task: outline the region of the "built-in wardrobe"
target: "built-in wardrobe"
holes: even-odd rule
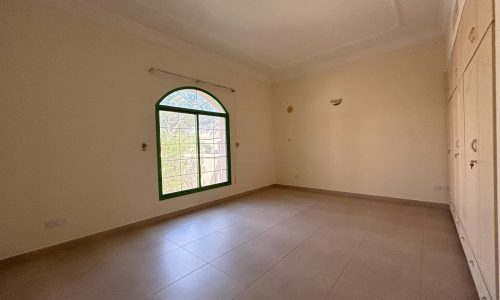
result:
[[[456,7],[454,19],[455,25],[454,43],[449,62],[448,76],[449,148],[449,177],[450,205],[457,230],[480,299],[498,299],[496,223],[495,174],[495,125],[494,104],[495,100],[494,77],[494,23],[493,0],[466,0],[462,10],[460,5]]]

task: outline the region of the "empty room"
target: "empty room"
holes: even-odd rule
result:
[[[0,299],[116,300],[323,299],[358,300],[395,299],[492,300],[499,299],[499,151],[500,128],[496,92],[500,86],[495,18],[500,9],[495,0],[44,0],[0,0]]]

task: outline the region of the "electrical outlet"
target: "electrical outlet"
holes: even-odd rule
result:
[[[46,230],[51,229],[58,227],[64,226],[66,223],[66,219],[54,219],[52,220],[47,221],[43,224],[45,224],[45,228]]]

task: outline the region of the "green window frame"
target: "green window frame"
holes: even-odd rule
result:
[[[158,177],[159,200],[163,200],[190,194],[230,185],[232,184],[231,177],[230,129],[229,122],[229,115],[223,104],[211,93],[197,87],[185,86],[171,90],[160,98],[155,105],[156,126]],[[196,171],[198,176],[197,177],[196,187],[172,192],[165,192],[164,184],[169,179],[177,178],[176,180],[183,180],[182,159],[179,159],[180,175],[169,177],[167,167],[161,162],[168,162],[165,156],[169,152],[162,147],[167,148],[167,144],[162,143],[162,129],[166,128],[162,126],[162,114],[165,119],[169,113],[174,113],[174,115],[187,117],[195,116],[195,126],[196,144],[196,154],[191,154],[193,158],[188,160],[196,159],[197,165]],[[224,119],[225,131],[225,149],[226,155],[225,164],[226,170],[217,170],[214,166],[213,175],[217,172],[226,171],[226,181],[203,186],[202,179],[203,168],[202,163],[204,159],[200,153],[200,117],[215,117]],[[219,111],[212,109],[213,111],[183,107],[179,105],[174,106],[161,103],[169,96],[173,94],[185,92],[182,90],[199,92],[207,98],[211,97],[210,101],[215,101]],[[215,157],[214,153],[214,165],[217,158],[224,158],[223,156]],[[208,170],[205,174],[211,173]],[[196,173],[190,173],[191,176]],[[220,146],[224,144],[217,144]]]

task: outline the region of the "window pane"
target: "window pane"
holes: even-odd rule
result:
[[[202,91],[195,89],[183,89],[174,92],[166,96],[160,103],[161,106],[168,106],[212,112],[226,113],[222,106],[218,101],[208,94]]]
[[[215,160],[215,170],[226,170],[227,168],[227,157],[217,157],[213,160]]]
[[[184,190],[193,189],[198,187],[198,174],[196,173],[197,174],[183,175],[182,178],[182,190]]]
[[[198,162],[198,150],[196,124],[196,115],[166,111],[159,111],[159,120],[160,126],[159,130],[160,136],[160,145],[161,149],[160,154],[161,164],[162,188],[163,194],[167,194],[195,188],[199,187]]]
[[[162,178],[163,189],[163,193],[166,194],[181,191],[181,176],[177,176],[173,177],[166,177]]]
[[[189,159],[187,160],[181,160],[181,174],[185,175],[190,174],[197,174],[198,172],[198,166],[197,159]]]
[[[226,132],[225,128],[226,122],[225,118],[213,116],[199,115],[200,137],[200,150],[201,180],[201,186],[207,186],[224,182],[227,182],[227,153]]]
[[[215,178],[215,172],[203,172],[205,173],[201,173],[201,180],[202,186],[207,186],[212,185],[216,183]]]
[[[178,160],[167,160],[162,162],[162,176],[165,177],[172,176],[176,176],[180,175],[180,169],[181,171],[180,165],[180,161]]]
[[[215,169],[215,159],[213,158],[201,158],[200,162],[202,172],[214,171]]]

